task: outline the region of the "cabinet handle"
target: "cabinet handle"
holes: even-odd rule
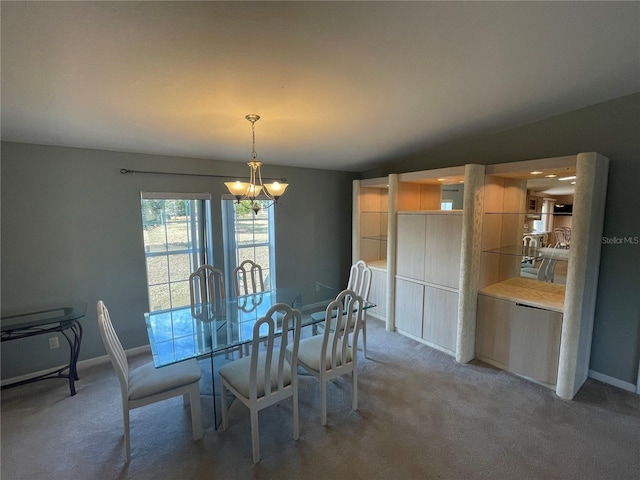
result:
[[[516,306],[518,306],[533,309],[546,311],[550,311],[549,310],[544,308],[520,303],[516,302]]]

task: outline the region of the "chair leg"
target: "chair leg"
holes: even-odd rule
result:
[[[326,382],[323,378],[320,382],[320,387],[321,393],[320,391],[321,401],[321,425],[324,426],[327,424],[327,416],[326,393]]]
[[[227,407],[227,390],[223,380],[221,383],[221,406],[222,426],[222,430],[226,430],[228,426]],[[215,424],[215,418],[214,421]],[[215,391],[214,394],[215,396]]]
[[[252,444],[253,456],[253,460],[254,464],[259,463],[260,459],[259,440],[259,431],[258,412],[256,408],[251,408],[250,412],[251,422]]]
[[[299,440],[299,421],[298,400],[298,396],[297,385],[293,384],[292,401],[293,423],[293,436],[294,440]]]
[[[183,406],[189,406],[190,402],[190,394],[188,393],[186,393],[182,395],[183,399]]]
[[[365,358],[367,358],[367,344],[366,325],[366,318],[363,322],[362,330],[363,344],[363,353]]]
[[[123,418],[124,438],[126,457],[126,461],[129,462],[131,457],[130,440],[130,423],[129,410],[127,406],[123,404]]]
[[[190,394],[188,395],[190,402],[190,407],[192,423],[192,431],[194,440],[200,440],[203,436],[203,432],[201,418],[201,404],[200,399],[199,384],[195,383],[192,387]]]
[[[354,364],[354,368],[352,372],[352,408],[354,411],[357,410],[358,406],[357,385],[357,370]]]

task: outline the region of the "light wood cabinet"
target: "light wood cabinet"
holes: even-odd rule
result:
[[[453,355],[455,354],[456,349],[457,319],[459,294],[456,292],[439,288],[432,286],[424,286],[424,293],[423,321],[422,334],[422,338],[431,344]]]
[[[476,330],[476,354],[479,359],[547,386],[556,387],[562,324],[562,313],[521,304],[517,302],[500,299],[481,294],[478,297],[478,306]]]
[[[403,279],[397,278],[395,284],[395,294],[396,298],[395,305],[395,322],[397,330],[418,338],[422,338],[422,332],[424,296],[424,285]]]
[[[408,213],[403,213],[397,215],[397,258],[396,271],[398,276],[410,278],[417,280],[424,281],[426,249],[425,241],[426,237],[426,217],[424,214]]]
[[[458,211],[410,211],[397,213],[397,255],[395,320],[397,329],[420,339],[429,345],[452,355],[456,352],[458,316],[462,214]]]
[[[388,288],[387,283],[387,268],[386,261],[377,261],[368,264],[371,269],[372,277],[371,286],[369,296],[369,300],[377,306],[367,310],[367,315],[383,320],[386,318]]]
[[[462,218],[461,212],[452,214],[432,214],[426,215],[426,229],[425,234],[426,242],[424,278],[426,282],[458,289],[459,285]]]
[[[478,280],[475,337],[476,357],[517,374],[553,388],[561,398],[572,399],[588,377],[592,330],[594,317],[608,168],[608,159],[590,151],[573,156],[488,165],[482,190],[483,202],[482,209],[481,254],[477,276]],[[523,230],[529,213],[527,182],[534,170],[561,175],[576,175],[572,220],[571,248],[546,260],[555,260],[555,272],[562,271],[562,278],[545,276],[546,281],[524,278],[522,243]],[[464,291],[464,295],[470,299],[473,292]],[[539,251],[541,258],[548,253]]]

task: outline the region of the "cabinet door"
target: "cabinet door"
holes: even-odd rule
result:
[[[366,311],[367,315],[371,315],[382,320],[386,319],[387,291],[387,271],[375,269],[372,268],[372,278],[369,296],[369,301],[376,304],[376,306]]]
[[[511,343],[510,320],[515,304],[510,302],[483,295],[478,295],[476,330],[476,354],[484,359],[507,370],[509,365],[510,343]]]
[[[425,281],[457,289],[459,288],[462,223],[462,215],[442,214],[426,215],[425,244]]]
[[[425,249],[425,239],[426,219],[425,215],[407,214],[398,214],[397,219],[397,260],[396,271],[398,275],[424,281]]]
[[[456,351],[456,342],[458,310],[458,293],[428,286],[425,286],[424,305],[423,334],[424,339],[441,347],[453,353]]]
[[[509,371],[544,383],[556,385],[562,323],[562,313],[516,304],[513,309],[513,315],[511,321],[511,329]]]
[[[423,299],[424,288],[422,285],[401,279],[396,279],[395,325],[398,329],[416,337],[422,337]]]

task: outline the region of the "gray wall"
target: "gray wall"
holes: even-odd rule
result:
[[[469,163],[492,164],[561,156],[593,151],[603,154],[610,159],[610,165],[604,227],[604,237],[640,237],[640,202],[639,198],[640,166],[640,94],[633,94],[504,132],[433,149],[426,149],[396,160],[365,173],[365,179],[389,174],[462,165]],[[603,244],[602,250],[590,370],[636,385],[640,353],[640,244]]]
[[[1,149],[1,307],[3,315],[74,301],[85,301],[88,305],[80,358],[87,359],[106,354],[97,329],[96,300],[105,300],[125,349],[148,344],[143,315],[148,306],[140,206],[140,191],[211,192],[214,226],[214,264],[223,267],[220,203],[224,179],[200,177],[119,174],[119,168],[227,175],[248,175],[248,166],[240,163],[3,142]],[[291,185],[276,208],[275,224],[277,280],[281,286],[317,280],[335,286],[346,284],[351,257],[351,184],[355,174],[281,167],[266,165],[264,176],[286,177]],[[68,350],[62,340],[60,350],[49,350],[47,335],[34,338],[2,343],[2,378],[6,379],[63,364],[67,361]]]

